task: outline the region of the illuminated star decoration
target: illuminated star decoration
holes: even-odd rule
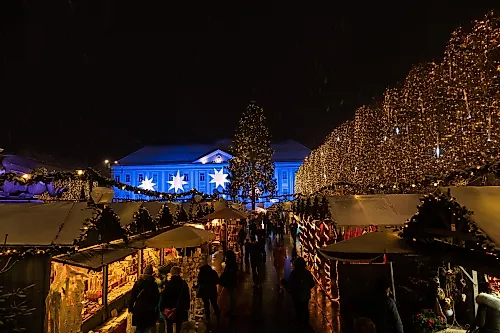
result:
[[[184,191],[183,186],[189,182],[185,181],[184,180],[184,175],[182,176],[180,176],[180,171],[178,170],[176,176],[173,176],[172,180],[168,181],[167,181],[170,185],[169,191],[170,190],[174,189],[174,192],[178,192],[176,191],[179,190]]]
[[[227,180],[228,174],[225,174],[223,168],[221,168],[219,172],[218,170],[214,169],[214,174],[209,174],[209,175],[212,179],[211,178],[210,183],[215,183],[216,188],[218,188],[220,185],[224,190],[225,188],[225,183],[229,182],[228,178]]]
[[[144,190],[151,191],[155,191],[154,186],[157,184],[153,183],[153,178],[149,179],[148,177],[145,177],[145,178],[142,182],[138,187]]]

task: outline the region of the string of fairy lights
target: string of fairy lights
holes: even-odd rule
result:
[[[295,193],[310,194],[323,190],[339,194],[362,194],[366,192],[385,192],[404,193],[419,192],[438,185],[464,185],[475,178],[470,175],[454,178],[451,183],[446,184],[444,177],[451,181],[450,174],[466,175],[469,170],[484,170],[485,165],[492,165],[499,157],[498,141],[500,132],[499,94],[500,52],[498,45],[500,38],[499,17],[491,12],[482,20],[476,22],[471,31],[457,30],[452,34],[441,63],[429,63],[416,66],[410,71],[403,84],[395,88],[387,89],[381,102],[375,105],[362,107],[356,110],[354,120],[345,122],[333,130],[322,145],[313,151],[297,172]]]

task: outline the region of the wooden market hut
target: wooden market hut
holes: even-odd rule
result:
[[[50,289],[52,253],[56,252],[63,253],[67,249],[73,248],[75,239],[80,235],[85,220],[93,216],[94,209],[85,202],[60,202],[45,203],[0,204],[0,232],[3,242],[3,252],[10,251],[18,253],[29,250],[31,254],[17,260],[15,256],[3,255],[0,259],[0,266],[9,268],[0,275],[0,284],[6,292],[34,285],[26,291],[28,306],[35,309],[30,319],[24,322],[27,332],[38,333],[44,332],[44,321],[46,310],[45,301]],[[110,205],[120,218],[121,225],[125,226],[133,220],[133,215],[143,203],[137,202],[111,203]],[[149,202],[144,204],[154,218],[158,214],[161,204]],[[48,254],[43,254],[46,250]]]

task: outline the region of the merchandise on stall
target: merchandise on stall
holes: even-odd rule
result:
[[[485,279],[489,282],[495,294],[500,297],[500,279],[496,277],[487,275],[485,275]]]
[[[129,292],[132,288],[134,284],[137,279],[137,270],[138,264],[137,259],[137,255],[133,254],[120,261],[109,264],[108,269],[108,304]]]

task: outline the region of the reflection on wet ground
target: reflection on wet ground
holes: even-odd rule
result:
[[[245,333],[256,332],[261,333],[288,332],[292,333],[297,331],[293,306],[292,302],[288,294],[279,293],[277,273],[273,267],[272,242],[269,240],[267,248],[267,258],[265,268],[265,278],[262,288],[254,288],[250,268],[243,262],[240,267],[239,282],[237,292],[236,311],[233,317],[224,316],[219,327],[215,323],[211,323],[211,332],[232,332]],[[320,287],[316,286],[313,290],[310,305],[311,317],[310,321],[313,331],[319,333],[330,333],[339,331],[338,305],[332,302],[325,296]],[[288,277],[291,270],[291,262],[294,255],[290,240],[286,236],[287,246],[287,264],[285,270],[285,277]],[[228,297],[222,289],[218,300],[224,314],[227,309]],[[221,258],[216,258],[213,266],[221,272]]]

